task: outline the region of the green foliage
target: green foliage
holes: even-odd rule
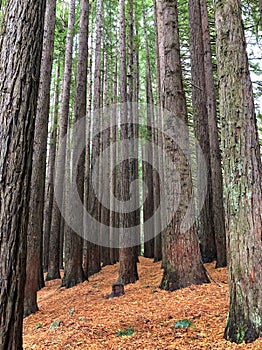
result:
[[[52,322],[49,329],[51,330],[55,330],[55,329],[59,328],[62,323],[62,321],[61,320],[57,320],[57,321]]]
[[[69,310],[69,315],[72,316],[75,312],[75,308],[73,308]]]
[[[236,335],[237,339],[236,340],[237,344],[240,344],[244,342],[247,329],[248,328],[238,328],[237,331],[237,337]]]
[[[147,125],[139,125],[139,139],[140,139],[144,141],[150,141],[152,140],[152,136],[149,130],[148,129]],[[143,145],[143,142],[142,143]]]
[[[56,59],[59,57],[63,57],[65,52],[66,37],[67,33],[68,12],[68,7],[64,5],[63,0],[62,2],[61,0],[57,2],[56,13],[55,37],[54,48],[54,59]]]
[[[193,322],[187,319],[182,319],[184,320],[180,320],[175,323],[175,327],[178,328],[187,328],[193,325]]]
[[[35,329],[39,329],[43,327],[43,324],[42,323],[38,323],[35,327]]]
[[[128,326],[128,327],[122,330],[117,330],[116,333],[117,336],[121,336],[121,337],[125,336],[129,336],[133,335],[136,331],[132,326]]]

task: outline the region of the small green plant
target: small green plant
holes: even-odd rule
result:
[[[175,327],[178,328],[186,328],[186,329],[194,324],[193,323],[193,322],[187,319],[182,319],[184,320],[180,320],[176,322],[175,323]]]
[[[38,323],[35,327],[35,329],[39,329],[43,327],[43,324],[42,323]]]
[[[69,310],[69,315],[72,316],[75,312],[75,308],[73,308]]]
[[[50,328],[50,330],[55,330],[56,329],[61,325],[62,321],[61,320],[57,320],[57,321],[52,322]]]
[[[121,337],[125,336],[129,336],[133,335],[136,331],[132,326],[128,326],[128,327],[122,330],[117,330],[116,332],[117,336],[121,336]]]
[[[79,321],[85,321],[85,318],[81,317],[80,316]]]
[[[237,341],[235,341],[239,344],[241,344],[245,339],[246,332],[246,328],[243,328],[243,329],[239,327],[237,330]]]

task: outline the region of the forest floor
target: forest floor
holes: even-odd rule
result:
[[[159,349],[163,350],[172,349],[208,349],[212,350],[235,349],[262,349],[262,338],[251,344],[236,345],[224,340],[223,333],[227,315],[228,305],[228,296],[227,273],[226,269],[215,269],[213,264],[205,264],[208,271],[218,283],[213,282],[203,285],[190,287],[170,293],[159,289],[162,273],[160,262],[155,264],[151,260],[141,257],[138,265],[140,280],[134,284],[125,286],[125,295],[117,298],[106,299],[111,292],[111,286],[117,279],[118,264],[104,267],[101,272],[91,277],[88,281],[70,289],[60,288],[61,281],[57,280],[46,283],[46,287],[38,293],[39,312],[28,317],[24,321],[24,349],[125,349]],[[177,328],[176,322],[187,319],[193,323],[187,328]],[[183,321],[181,325],[185,326],[187,321]]]

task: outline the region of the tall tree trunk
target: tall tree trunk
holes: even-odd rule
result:
[[[160,56],[159,41],[160,43],[159,34],[159,26],[158,22],[159,20],[158,13],[158,9],[157,4],[156,0],[153,0],[154,10],[154,19],[155,39],[155,44],[156,60],[156,64],[155,62],[156,68],[156,81],[157,101],[157,105],[160,106],[161,102],[161,88],[160,69]],[[159,7],[161,5],[159,4],[158,4]]]
[[[113,174],[111,174],[110,181],[110,206],[111,210],[110,211],[109,223],[110,229],[110,260],[111,264],[117,263],[118,257],[118,252],[116,247],[114,247],[113,236],[114,236],[113,231],[116,226],[117,228],[117,218],[118,218],[117,214],[113,209],[114,198],[112,197],[117,197],[117,167],[114,168],[117,158],[118,154],[114,153],[114,149],[112,146],[110,154],[110,169],[113,170]],[[110,143],[114,145],[117,141],[117,107],[116,107],[118,87],[118,67],[117,60],[115,60],[114,69],[114,74],[112,88],[112,102],[113,108],[111,108],[112,112],[112,125],[115,126],[110,128]],[[111,59],[113,60],[113,51]],[[116,51],[115,54],[116,56]]]
[[[72,67],[72,61],[73,41],[74,33],[73,31],[75,19],[75,0],[70,0],[69,16],[68,21],[68,31],[66,41],[65,64],[63,75],[62,95],[61,108],[61,113],[59,125],[59,143],[58,148],[62,148],[63,139],[67,133],[69,110],[70,90]],[[50,239],[50,244],[48,268],[48,273],[46,279],[46,281],[60,278],[60,249],[63,249],[60,245],[60,230],[61,214],[56,201],[54,201],[53,206]],[[55,184],[64,184],[64,165],[61,163],[65,163],[66,155],[63,149],[63,153],[61,156],[61,160],[60,165],[56,167]],[[58,186],[60,192],[63,191],[63,186]],[[60,197],[62,197],[63,193],[59,193]]]
[[[131,99],[132,105],[132,116],[131,123],[133,123],[131,128],[132,132],[130,137],[131,137],[135,140],[139,140],[139,100],[139,88],[140,84],[139,73],[139,41],[135,39],[139,37],[139,17],[137,13],[137,8],[136,3],[132,0],[132,4],[130,4],[129,9],[129,13],[130,21],[134,22],[132,30],[133,35],[132,42],[132,51],[133,49],[132,57],[133,64],[132,71],[132,95]],[[134,154],[134,158],[131,162],[132,172],[130,181],[134,181],[139,179],[139,141],[135,145]],[[137,237],[136,237],[138,244],[133,247],[134,255],[137,262],[139,262],[138,258],[141,253],[141,249],[140,238],[141,232],[136,232]],[[140,219],[141,209],[139,208],[132,214],[133,225],[136,226],[140,225]],[[139,207],[140,199],[140,189],[138,185],[134,190],[135,200]]]
[[[88,0],[80,0],[80,24],[79,47],[77,75],[77,82],[75,100],[75,123],[77,123],[79,119],[86,117],[87,106],[86,108],[87,100],[87,73],[88,51],[87,45],[88,41],[88,7],[89,5]],[[67,236],[67,242],[69,254],[65,259],[65,272],[62,284],[68,288],[72,287],[79,283],[83,282],[86,278],[82,266],[82,257],[83,253],[82,244],[82,237],[77,233],[70,229],[70,236]],[[78,192],[83,203],[84,196],[84,185],[85,163],[85,152],[83,152],[78,162],[75,162],[75,149],[77,140],[73,140],[73,166],[77,166],[77,177],[76,179]],[[80,224],[81,230],[83,230],[83,220]]]
[[[163,86],[165,70],[165,63],[164,36],[164,32],[163,9],[163,0],[158,0],[156,3],[156,16],[157,34],[158,40],[157,49],[158,47],[157,53],[157,57],[159,53],[159,64],[155,66],[159,66],[159,84],[158,88],[159,102],[159,112],[157,116],[156,115],[158,125],[161,125],[162,121],[163,103],[164,93]],[[166,261],[165,257],[166,253],[165,240],[165,235],[161,231],[162,261],[162,268],[166,267]],[[163,156],[159,156],[159,168],[161,172],[160,177],[161,181],[165,181],[164,178],[164,172],[163,167],[164,165],[163,160]],[[163,143],[164,141],[161,133],[158,133],[158,143],[157,143],[159,147],[164,147]],[[155,228],[157,224],[161,225],[159,221],[155,222]]]
[[[229,0],[225,2],[216,4],[215,18],[217,34],[217,44],[218,72],[220,83],[220,112],[222,123],[223,162],[224,168],[226,208],[226,223],[229,275],[230,306],[225,333],[225,338],[236,343],[251,342],[262,335],[261,321],[262,317],[262,291],[261,287],[262,275],[262,240],[261,236],[262,224],[261,214],[262,210],[262,204],[261,177],[262,171],[257,128],[252,87],[246,50],[246,45],[243,26],[240,1],[236,0]]]
[[[52,216],[52,212],[54,196],[54,180],[55,160],[56,154],[57,134],[59,107],[60,85],[60,70],[61,72],[60,63],[60,59],[58,58],[57,66],[56,79],[55,93],[53,105],[54,110],[53,115],[52,131],[50,136],[50,140],[48,162],[48,172],[46,188],[45,194],[46,198],[45,202],[44,219],[43,245],[43,269],[46,273],[48,269],[49,243]]]
[[[156,65],[156,83],[157,105],[159,109],[161,105],[161,89],[160,68],[160,58],[159,41],[160,43],[159,34],[159,26],[158,21],[159,21],[157,5],[156,0],[153,1],[154,7],[154,19],[155,37]],[[153,176],[154,198],[154,212],[158,208],[160,200],[160,177],[159,179],[160,174],[158,174],[156,170],[153,170]],[[162,236],[161,232],[155,237],[154,242],[154,262],[159,262],[162,258]],[[159,168],[160,162],[160,158],[154,150],[155,145],[160,145],[161,138],[156,129],[153,133],[153,142],[154,140],[153,149],[153,156]],[[159,229],[161,225],[160,219],[155,215],[155,223],[154,221],[155,232],[159,232]],[[155,117],[154,123],[159,126],[159,115],[157,112],[154,117]],[[162,4],[158,4],[159,7]]]
[[[204,263],[214,261],[216,258],[216,250],[214,234],[212,199],[211,167],[210,158],[210,147],[207,110],[206,101],[206,89],[205,82],[204,57],[203,39],[201,23],[200,0],[188,0],[190,36],[190,50],[191,68],[192,90],[192,97],[193,115],[195,135],[198,141],[205,158],[207,169],[207,174],[206,195],[199,218],[198,227],[198,233],[200,240],[200,245],[202,257]],[[203,165],[199,164],[199,160],[197,156],[197,189],[198,205],[201,205],[199,200],[202,196],[203,186],[202,187],[203,175]]]
[[[203,44],[204,52],[205,88],[206,86],[206,101],[208,117],[209,136],[210,146],[210,159],[211,171],[212,193],[212,199],[213,219],[217,261],[216,262],[216,267],[223,267],[227,265],[226,256],[226,243],[225,220],[225,216],[223,198],[223,181],[222,177],[221,154],[219,143],[217,120],[216,103],[215,88],[214,83],[213,68],[211,48],[209,27],[207,5],[206,0],[200,0],[202,25]]]
[[[180,141],[188,148],[183,150],[173,145],[171,140],[165,138],[164,145],[175,165],[174,169],[170,166],[164,165],[166,182],[166,195],[168,199],[168,203],[175,205],[175,200],[179,195],[176,191],[172,180],[174,177],[175,166],[179,173],[181,190],[180,197],[180,202],[172,220],[165,230],[165,247],[166,251],[164,272],[160,288],[172,291],[176,289],[185,287],[191,284],[197,284],[209,282],[201,261],[201,257],[195,225],[192,226],[183,233],[181,225],[193,195],[192,190],[192,184],[189,160],[189,155],[182,152],[189,152],[189,136],[182,133],[185,139]],[[164,32],[165,67],[164,78],[164,94],[163,99],[165,108],[172,113],[166,114],[163,121],[164,127],[168,130],[172,130],[179,137],[179,132],[174,125],[174,117],[178,117],[187,125],[187,115],[185,95],[182,82],[182,71],[180,57],[180,46],[178,24],[177,2],[172,0],[162,0]]]
[[[106,63],[106,54],[103,40],[102,46],[101,73],[101,85],[100,104],[104,111],[107,106],[106,101],[108,93],[108,86],[106,86],[106,76],[107,72]],[[106,147],[107,137],[108,136],[107,132],[108,130],[104,131],[104,119],[102,114],[100,120],[100,125],[101,135],[101,139],[100,148],[99,152],[102,153]],[[102,205],[105,194],[103,191],[101,194],[101,200],[99,204],[100,209],[100,222],[107,225],[107,209]],[[101,266],[105,266],[108,254],[108,247],[102,244],[100,246],[100,250]],[[100,176],[100,181],[99,185],[105,182],[104,176],[105,172],[103,167],[100,167],[99,171],[100,171],[99,178]],[[101,231],[99,235],[102,235]]]
[[[153,144],[152,146],[153,139],[152,130],[154,118],[154,100],[153,96],[152,75],[150,55],[148,39],[147,30],[146,26],[147,20],[144,5],[143,3],[143,21],[145,42],[146,52],[146,91],[147,113],[147,132],[146,139],[150,143],[147,147],[147,149],[143,152],[147,152],[146,158],[150,161],[146,162],[143,162],[142,171],[143,169],[143,180],[147,185],[147,198],[144,198],[144,222],[150,219],[154,214],[154,198],[153,175],[153,169],[150,160],[153,161]],[[152,233],[154,233],[154,224],[146,227],[144,233],[144,256],[148,258],[154,258],[154,237]]]
[[[103,103],[104,111],[106,111],[106,115],[110,111],[109,107],[110,103],[109,104],[111,90],[110,89],[109,74],[110,70],[109,63],[109,57],[106,46],[105,44],[103,55],[104,55],[103,64],[104,68],[103,69],[104,72],[103,77],[103,88],[104,92],[103,97]],[[101,152],[105,151],[109,145],[110,141],[110,130],[106,128],[105,121],[106,123],[106,118],[101,118],[101,130],[103,130],[102,139]],[[101,261],[103,266],[110,265],[110,254],[109,239],[104,246],[101,246]],[[109,228],[110,212],[108,208],[101,204],[101,222]],[[104,168],[102,166],[101,173],[101,183],[104,183],[108,181],[108,176]],[[102,197],[102,204],[104,196],[108,196],[108,193],[101,193]]]
[[[120,120],[121,124],[120,129],[120,139],[123,140],[128,138],[127,100],[127,85],[126,62],[126,37],[125,14],[125,0],[120,0],[119,7],[120,5],[120,36],[119,40],[120,56]],[[120,236],[119,260],[120,262],[118,280],[122,283],[126,284],[133,283],[138,279],[137,266],[137,261],[134,255],[134,248],[131,243],[129,247],[121,247],[122,244],[126,245],[130,240],[125,231],[125,228],[128,228],[131,222],[130,213],[120,213],[120,226],[122,229]],[[125,161],[121,163],[120,170],[120,197],[123,202],[129,198],[130,168],[129,161]],[[120,149],[124,157],[128,155],[128,151],[125,146]]]
[[[100,129],[100,119],[101,97],[101,60],[102,40],[103,18],[103,0],[98,0],[96,10],[96,43],[95,66],[94,87],[93,122],[92,145],[91,168],[89,191],[89,211],[92,216],[99,222],[101,217],[101,207],[93,188],[92,179],[94,177],[96,182],[96,188],[99,188],[100,173],[99,175],[98,173],[93,177],[94,166],[96,159],[99,155],[101,147],[101,136],[97,133]],[[88,242],[89,257],[88,276],[92,275],[100,271],[101,267],[100,251],[100,247],[96,244],[92,242]],[[100,232],[91,232],[94,237],[99,237]],[[94,230],[91,224],[90,230]]]
[[[86,210],[88,210],[89,202],[89,196],[90,188],[89,190],[90,178],[90,167],[91,163],[90,158],[90,152],[91,148],[90,144],[91,130],[92,101],[93,93],[93,82],[92,78],[93,76],[92,72],[93,64],[93,55],[90,53],[89,58],[88,74],[87,85],[87,93],[88,97],[87,110],[87,119],[86,142],[86,146],[85,169],[85,173],[84,196],[84,206]],[[89,252],[88,250],[89,246],[89,242],[84,238],[83,249],[83,269],[86,276],[88,276],[89,256]],[[84,220],[83,227],[85,233],[87,233],[90,228],[86,226],[86,220]],[[93,30],[91,30],[90,37],[91,35],[90,42],[90,47],[93,47]],[[89,2],[89,13],[92,14],[93,9],[91,4]],[[93,28],[93,21],[91,21],[90,27]],[[91,18],[95,18],[92,15]]]
[[[51,75],[52,69],[52,64],[54,49],[54,36],[56,12],[56,0],[47,0],[45,18],[45,23],[43,47],[40,78],[39,94],[38,98],[33,150],[33,159],[31,185],[31,194],[29,206],[29,221],[27,237],[27,257],[26,278],[24,308],[24,316],[27,316],[38,311],[37,298],[39,271],[42,264],[41,260],[43,224],[44,197],[46,166],[46,159],[50,98]]]
[[[128,44],[127,46],[128,50],[127,59],[128,63],[127,72],[127,91],[128,111],[128,138],[132,140],[138,140],[138,106],[137,104],[138,100],[137,93],[138,75],[137,62],[138,58],[136,45],[135,40],[135,15],[134,13],[135,9],[135,5],[133,0],[128,0]],[[138,142],[133,144],[133,148],[132,151],[134,155],[134,158],[130,159],[128,164],[129,170],[129,187],[133,181],[138,180]],[[130,221],[130,225],[135,226],[140,225],[140,208],[131,212],[129,217]],[[133,252],[134,258],[138,263],[138,258],[140,251],[140,245],[133,246]],[[132,194],[135,198],[136,203],[139,203],[139,188],[137,186]],[[139,243],[140,240],[140,232],[136,232],[137,237],[136,238]]]
[[[0,350],[22,350],[22,326],[26,263],[26,245],[29,210],[29,201],[34,125],[34,117],[36,113],[37,98],[40,75],[40,67],[44,27],[45,1],[18,1],[11,1],[6,4],[5,13],[2,23],[2,34],[0,38],[0,126],[0,197],[0,290]]]

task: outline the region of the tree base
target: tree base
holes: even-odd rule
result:
[[[26,305],[28,304],[24,304],[24,309],[23,318],[25,318],[32,314],[33,314],[39,311],[39,309],[37,305],[37,303],[33,302],[33,303]]]
[[[46,282],[57,279],[61,279],[60,271],[58,270],[59,271],[55,270],[49,270],[47,275],[46,278]]]
[[[82,283],[87,280],[87,279],[83,272],[79,275],[78,273],[77,276],[71,273],[68,275],[65,274],[65,275],[62,280],[61,287],[71,288],[81,283]]]
[[[233,320],[229,319],[226,326],[224,333],[224,338],[229,341],[235,343],[240,344],[244,342],[248,343],[252,343],[253,342],[262,335],[262,325],[258,326],[256,326],[249,321],[247,321],[241,325]]]
[[[175,272],[170,272],[168,273],[165,269],[164,271],[162,279],[160,286],[161,289],[166,290],[171,292],[180,289],[185,288],[193,284],[197,285],[205,283],[210,283],[210,282],[204,270],[204,268],[202,272],[200,275],[194,276],[185,276],[187,275],[180,276]]]
[[[217,261],[215,266],[216,270],[218,268],[222,268],[227,266],[227,262],[226,261],[222,262],[219,262]]]

